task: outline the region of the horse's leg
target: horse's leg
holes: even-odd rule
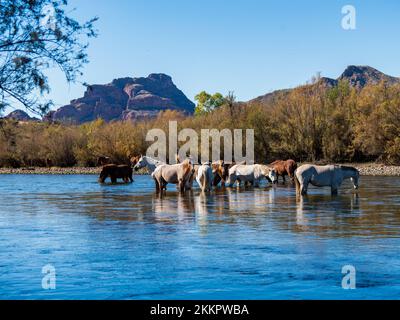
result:
[[[179,191],[182,193],[186,192],[185,191],[185,183],[182,179],[180,180],[179,181]]]
[[[214,179],[213,177],[213,182],[212,182],[214,187],[216,187],[222,179],[221,178],[219,175],[220,174],[215,174]]]
[[[284,185],[286,183],[285,176],[284,172],[282,175]]]
[[[233,187],[233,186],[236,181],[236,177],[233,173],[232,175],[229,175],[228,180],[227,179],[228,185],[229,187]]]
[[[300,191],[301,195],[306,195],[307,193],[309,182],[308,180],[302,180],[304,181],[300,181]]]
[[[160,193],[158,192],[162,191],[162,189],[160,181],[157,177],[153,177],[154,181],[155,181],[156,193]]]
[[[338,185],[334,184],[332,184],[331,187],[331,194],[333,195],[337,195],[338,193]]]

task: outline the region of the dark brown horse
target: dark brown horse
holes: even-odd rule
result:
[[[277,176],[277,183],[279,179],[279,176],[282,176],[284,184],[285,182],[285,176],[288,175],[293,181],[294,177],[294,173],[297,168],[297,164],[294,160],[290,159],[286,160],[277,160],[271,163],[271,166],[275,169]]]
[[[102,170],[100,174],[99,181],[100,183],[104,183],[107,178],[110,177],[112,183],[116,183],[118,178],[119,179],[123,179],[124,183],[133,182],[133,170],[130,166],[126,165],[121,165],[110,164],[103,166]]]

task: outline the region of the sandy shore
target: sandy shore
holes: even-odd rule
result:
[[[363,163],[361,164],[344,164],[346,165],[353,166],[357,168],[360,172],[361,175],[366,176],[400,176],[400,166],[390,166],[382,164],[372,163]]]
[[[11,168],[0,168],[0,174],[34,174],[65,175],[83,174],[88,175],[97,175],[101,172],[101,168],[91,167],[71,167],[67,168],[55,167],[46,168],[40,167],[33,167],[31,168],[17,168],[19,169]]]
[[[10,168],[0,168],[0,174],[28,174],[69,175],[79,174],[92,175],[99,175],[101,168],[97,167],[74,167],[64,168],[56,167],[46,168],[36,167],[34,168],[20,168],[16,169]],[[359,163],[355,164],[344,164],[347,165],[354,166],[359,170],[361,175],[368,176],[400,176],[400,166],[388,166],[383,164],[371,163]],[[146,174],[146,171],[140,171],[138,172],[134,172],[134,175]]]

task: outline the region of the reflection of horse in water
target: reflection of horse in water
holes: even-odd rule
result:
[[[275,189],[273,188],[268,189],[267,194],[264,189],[258,189],[243,191],[239,189],[235,189],[227,188],[218,198],[219,202],[218,206],[220,207],[220,213],[227,214],[233,214],[242,213],[246,214],[253,213],[258,213],[263,214],[272,210],[271,204],[275,202]]]
[[[343,226],[343,220],[348,219],[355,228],[358,225],[362,225],[362,221],[357,219],[362,218],[359,197],[357,193],[352,194],[346,194],[333,197],[327,195],[315,194],[304,197],[300,197],[296,203],[296,227],[301,230],[318,231],[326,233],[329,230],[339,231]]]
[[[200,193],[199,195],[195,197],[194,201],[195,205],[195,208],[196,220],[199,226],[204,227],[208,224],[208,213],[209,215],[207,200],[205,193]]]
[[[161,221],[168,221],[172,222],[176,220],[176,215],[178,218],[178,220],[183,220],[185,216],[193,215],[195,211],[195,207],[193,197],[188,195],[184,195],[177,193],[176,195],[166,196],[162,196],[158,195],[153,197],[153,209],[156,220]]]
[[[358,189],[359,174],[358,170],[352,167],[337,165],[330,165],[322,166],[307,164],[299,167],[295,172],[295,179],[297,195],[298,194],[304,195],[307,194],[308,186],[310,183],[315,186],[320,187],[328,186],[331,187],[331,194],[337,194],[338,189],[342,183],[346,179],[350,179],[353,183],[355,189]]]

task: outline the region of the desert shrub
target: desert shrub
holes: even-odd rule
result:
[[[325,160],[331,162],[377,160],[400,165],[400,85],[389,86],[384,83],[368,86],[362,89],[356,89],[343,82],[332,88],[321,85],[317,82],[312,84],[275,94],[274,98],[266,102],[237,103],[232,100],[210,112],[201,113],[195,116],[189,116],[176,111],[168,110],[160,113],[157,118],[139,122],[117,121],[107,123],[100,119],[80,126],[31,122],[19,122],[4,119],[0,121],[0,166],[16,167],[21,166],[70,166],[74,165],[87,166],[95,166],[99,156],[107,156],[115,163],[128,163],[132,155],[144,154],[151,143],[144,140],[149,129],[156,128],[162,129],[168,136],[169,130],[169,121],[176,120],[179,128],[192,128],[200,135],[202,129],[243,129],[252,128],[255,132],[255,154],[257,162],[269,162],[279,158],[292,158],[299,161],[312,161]]]

